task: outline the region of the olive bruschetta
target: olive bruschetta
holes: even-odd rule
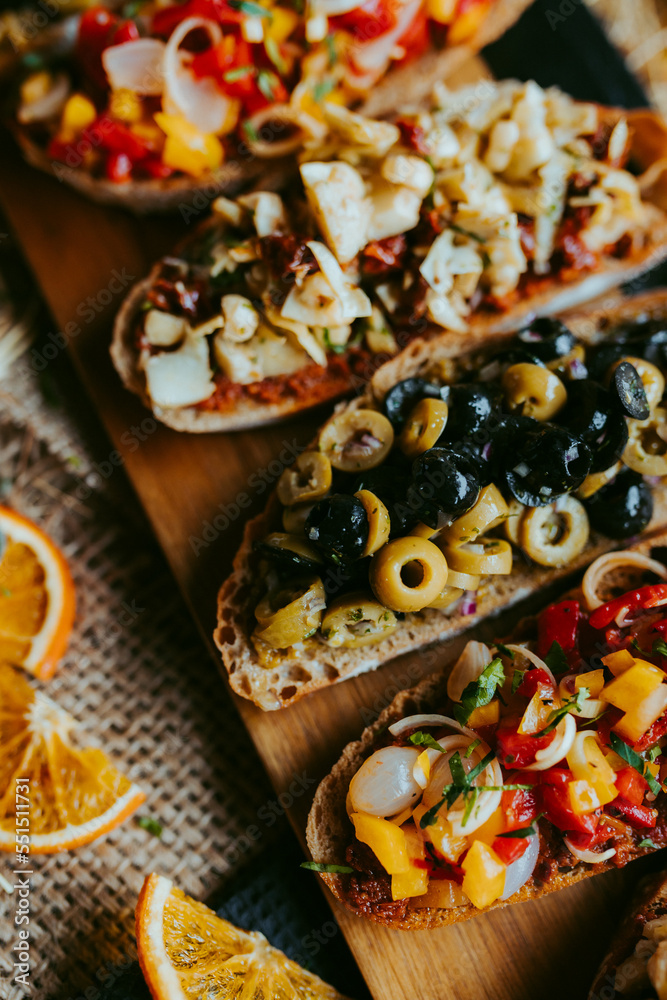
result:
[[[199,190],[208,204],[212,193],[235,190],[259,174],[274,172],[276,160],[298,149],[306,138],[322,134],[321,102],[358,103],[372,90],[375,112],[391,111],[399,93],[402,100],[419,100],[467,56],[501,35],[528,5],[526,0],[327,0],[304,6],[271,0],[186,0],[179,2],[140,0],[119,10],[93,5],[82,12],[76,40],[68,56],[58,53],[23,76],[17,105],[14,131],[29,161],[97,200],[143,212],[186,208]]]
[[[549,314],[589,299],[658,261],[667,254],[667,214],[661,209],[667,130],[650,112],[622,114],[575,101],[559,91],[532,84],[484,82],[455,93],[440,87],[430,111],[386,121],[371,120],[332,103],[321,105],[326,134],[306,148],[300,168],[302,185],[289,188],[283,197],[266,191],[214,202],[212,216],[182,251],[159,262],[150,277],[134,289],[116,319],[113,359],[127,386],[141,395],[160,420],[175,428],[193,431],[225,430],[267,423],[359,388],[384,361],[395,380],[406,375],[401,363],[454,344],[456,352],[467,349],[472,333],[515,329],[529,314]]]
[[[399,380],[385,393],[372,391],[337,409],[313,442],[282,475],[266,511],[249,524],[231,576],[220,590],[216,638],[234,690],[266,709],[282,708],[307,693],[372,668],[400,654],[454,634],[578,568],[626,539],[667,526],[667,409],[662,405],[667,369],[667,291],[645,295],[594,313],[571,315],[568,326],[558,319],[536,319],[517,334],[469,335],[478,350],[439,357],[420,376]]]
[[[666,643],[667,566],[651,556],[652,544],[647,540],[634,549],[604,557],[587,570],[580,592],[546,607],[535,621],[524,624],[520,637],[490,646],[470,640],[450,671],[440,671],[400,694],[358,741],[349,745],[316,792],[306,833],[313,863],[336,897],[355,914],[398,929],[431,928],[465,920],[486,909],[537,898],[667,846],[667,756],[667,647]],[[653,543],[664,555],[665,535]]]

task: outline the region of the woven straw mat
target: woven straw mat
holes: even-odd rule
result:
[[[267,846],[277,831],[258,824],[257,811],[271,796],[269,785],[214,666],[197,635],[121,471],[104,483],[90,470],[92,455],[64,412],[47,405],[37,383],[26,379],[21,360],[14,366],[23,376],[0,382],[0,500],[32,518],[56,540],[70,562],[77,589],[77,619],[69,651],[46,692],[81,722],[86,743],[102,746],[119,767],[146,790],[148,798],[137,814],[157,820],[164,827],[161,840],[130,820],[102,840],[69,853],[34,858],[31,919],[32,997],[96,1000],[100,984],[119,974],[135,958],[133,910],[144,876],[154,870],[169,875],[185,892],[202,899],[224,883],[226,875]],[[25,994],[12,984],[15,897],[0,889],[0,999],[16,1000]],[[77,426],[95,425],[74,383],[69,396],[77,399]],[[12,881],[10,857],[0,855],[0,871]],[[263,831],[256,842],[243,835],[253,823]]]

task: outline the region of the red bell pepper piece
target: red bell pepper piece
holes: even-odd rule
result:
[[[617,772],[615,782],[619,795],[625,800],[634,805],[641,805],[645,794],[649,787],[648,783],[645,779],[635,768],[628,766]]]
[[[400,269],[403,264],[403,259],[407,251],[407,241],[404,233],[379,240],[371,241],[362,252],[362,266],[365,273],[372,274],[383,274],[391,270]]]
[[[540,615],[538,621],[538,633],[537,654],[541,659],[545,658],[554,642],[558,642],[566,655],[576,651],[579,620],[581,616],[579,602],[575,600],[567,600],[548,606]]]
[[[652,608],[667,602],[667,584],[652,584],[629,592],[601,606],[593,611],[589,619],[590,624],[593,628],[600,629],[607,628],[622,612],[626,616],[631,613]]]
[[[153,178],[162,179],[169,177],[174,173],[174,169],[162,162],[160,158],[156,156],[150,156],[140,162],[139,166],[141,173]]]
[[[546,748],[554,738],[553,732],[543,736],[536,736],[519,734],[516,725],[499,727],[496,732],[496,749],[500,763],[507,767],[513,767],[520,768],[525,767],[535,762],[535,755],[537,751]]]
[[[129,181],[132,175],[133,165],[132,160],[125,152],[110,152],[106,161],[105,170],[107,178],[116,183],[123,183]]]
[[[134,134],[127,126],[120,122],[107,118],[99,118],[91,128],[96,129],[101,137],[100,145],[111,153],[121,153],[127,156],[133,165],[146,158],[152,151],[151,147],[147,141]]]
[[[548,820],[561,831],[568,833],[572,831],[589,834],[593,834],[598,826],[601,810],[597,809],[592,812],[580,815],[575,813],[570,804],[568,785],[573,779],[572,773],[568,769],[552,768],[543,774],[541,783],[537,789],[538,804]]]
[[[504,813],[507,832],[523,828],[530,825],[537,815],[537,805],[534,791],[520,790],[507,790],[502,793],[501,805]],[[525,783],[521,781],[516,783]]]
[[[641,830],[654,828],[656,826],[658,813],[656,809],[643,805],[636,805],[619,796],[605,807],[607,811],[613,812],[614,811],[619,812],[628,823],[633,827]]]
[[[431,858],[424,859],[414,859],[414,866],[422,869],[427,870],[430,878],[440,880],[450,880],[461,886],[464,876],[463,870],[459,865],[449,863],[443,860]]]
[[[186,0],[186,2],[169,6],[157,11],[152,21],[152,33],[160,36],[169,37],[178,24],[187,18],[198,17],[216,21],[222,25],[236,25],[241,24],[245,16],[242,12],[231,7],[223,0]]]
[[[653,723],[649,729],[639,741],[634,745],[634,749],[639,753],[641,753],[653,746],[667,733],[667,713]]]
[[[112,34],[119,24],[119,18],[104,7],[93,7],[83,13],[80,20],[76,46],[76,55],[85,75],[101,89],[107,89],[108,83],[101,59],[102,52],[109,45]]]
[[[367,0],[359,6],[341,15],[330,18],[330,23],[334,30],[341,29],[353,34],[361,42],[368,42],[376,40],[379,36],[390,30],[396,25],[397,13],[395,5],[387,0]]]
[[[119,23],[118,26],[111,31],[108,45],[119,45],[129,41],[133,41],[138,40],[140,36],[138,28],[134,21],[128,19]]]
[[[506,865],[510,865],[524,854],[528,846],[529,841],[529,837],[514,838],[502,837],[498,837],[493,840],[492,848],[498,856]]]
[[[570,831],[567,835],[569,841],[577,848],[581,850],[589,850],[593,847],[610,839],[614,834],[612,830],[603,823],[599,823],[596,829],[593,833],[586,833],[579,831]]]
[[[541,686],[546,686],[553,692],[553,683],[548,673],[540,668],[537,667],[529,669],[524,676],[522,681],[517,690],[520,695],[530,700]]]

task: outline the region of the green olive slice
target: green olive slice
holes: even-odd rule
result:
[[[572,496],[566,496],[554,504],[530,509],[522,518],[520,532],[520,544],[528,556],[541,566],[566,566],[585,548],[590,532],[588,517],[582,504]]]
[[[333,647],[355,648],[377,642],[393,632],[397,625],[397,619],[393,612],[364,592],[357,592],[335,599],[324,616],[321,627],[321,634],[327,644]]]
[[[506,395],[508,406],[511,411],[519,410],[523,415],[542,421],[549,421],[567,402],[567,393],[563,384],[558,376],[543,366],[529,363],[519,363],[509,367],[502,376],[502,385]]]
[[[445,428],[448,417],[448,406],[444,401],[431,398],[424,398],[418,402],[409,415],[399,439],[399,445],[406,456],[415,457],[435,446]]]
[[[622,456],[622,460],[630,469],[643,475],[654,476],[667,476],[667,409],[657,406],[649,418],[644,421],[628,420],[629,438]]]
[[[274,532],[255,544],[258,551],[274,561],[279,569],[301,573],[318,572],[318,566],[323,560],[317,549],[302,536],[281,532]]]
[[[398,612],[415,612],[429,606],[442,592],[447,582],[448,567],[445,557],[438,547],[426,539],[414,536],[407,536],[389,542],[372,557],[369,575],[372,590],[379,601],[386,607]]]
[[[319,444],[320,451],[327,456],[333,467],[346,472],[356,472],[374,468],[382,463],[393,446],[394,434],[391,423],[383,414],[371,409],[348,409],[330,418],[320,433]]]
[[[304,532],[306,519],[311,510],[313,509],[314,503],[302,503],[284,507],[282,513],[282,522],[284,530],[293,535],[302,535]]]
[[[285,506],[290,506],[295,504],[319,499],[325,495],[331,487],[332,477],[331,463],[326,455],[319,451],[305,451],[299,455],[292,466],[284,470],[277,483],[277,495],[280,502]]]
[[[297,584],[268,595],[258,604],[255,610],[257,625],[253,633],[254,637],[277,649],[283,649],[303,641],[313,635],[320,626],[323,612],[326,606],[325,593],[322,581],[318,576],[301,584]]]
[[[362,558],[372,555],[387,542],[390,532],[390,518],[387,508],[379,498],[369,490],[360,490],[353,495],[360,500],[366,512],[369,526],[367,541],[361,554]]]

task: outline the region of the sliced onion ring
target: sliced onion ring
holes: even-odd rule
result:
[[[165,112],[183,115],[186,120],[206,134],[219,134],[228,122],[232,102],[217,86],[211,77],[196,79],[187,66],[191,54],[181,50],[180,45],[189,33],[198,29],[206,31],[213,46],[217,45],[223,37],[219,24],[211,20],[199,17],[190,17],[181,22],[173,32],[166,46],[163,63],[165,86],[163,105]]]
[[[489,648],[486,644],[473,640],[467,643],[452,669],[447,682],[447,692],[452,701],[460,701],[463,691],[469,682],[476,681],[486,667],[493,660]]]
[[[569,841],[567,837],[564,837],[564,841],[569,851],[578,861],[590,864],[597,864],[605,861],[616,855],[616,848],[611,848],[601,853],[597,853],[590,850],[582,850],[576,847]]]
[[[112,90],[127,89],[138,95],[151,95],[156,96],[162,94],[164,87],[163,65],[166,48],[165,43],[156,38],[141,38],[106,48],[102,54],[102,62]]]
[[[460,725],[455,719],[438,714],[417,714],[403,718],[389,726],[388,731],[395,736],[400,736],[404,731],[412,729],[417,730],[423,726],[431,727],[436,726],[447,727],[452,729],[457,732],[467,736],[474,740],[478,738],[476,733],[472,730]]]
[[[536,759],[533,764],[524,766],[521,770],[532,771],[539,771],[546,770],[554,766],[565,757],[571,748],[577,733],[575,718],[568,712],[559,722],[555,730],[555,736],[548,746],[536,752]]]
[[[623,552],[610,552],[599,557],[590,565],[585,574],[582,583],[582,590],[588,609],[592,611],[606,603],[598,595],[598,590],[601,580],[609,573],[619,568],[628,567],[634,567],[651,572],[662,579],[667,581],[667,568],[663,564],[640,553],[627,551]]]
[[[508,644],[504,647],[513,652],[520,654],[535,666],[547,673],[555,689],[557,689],[558,685],[552,672],[546,663],[536,654],[525,646],[518,644]]]
[[[17,113],[18,120],[23,124],[34,122],[45,121],[60,115],[70,93],[70,82],[66,74],[60,73],[55,76],[47,93],[42,97],[30,103],[22,104]]]

